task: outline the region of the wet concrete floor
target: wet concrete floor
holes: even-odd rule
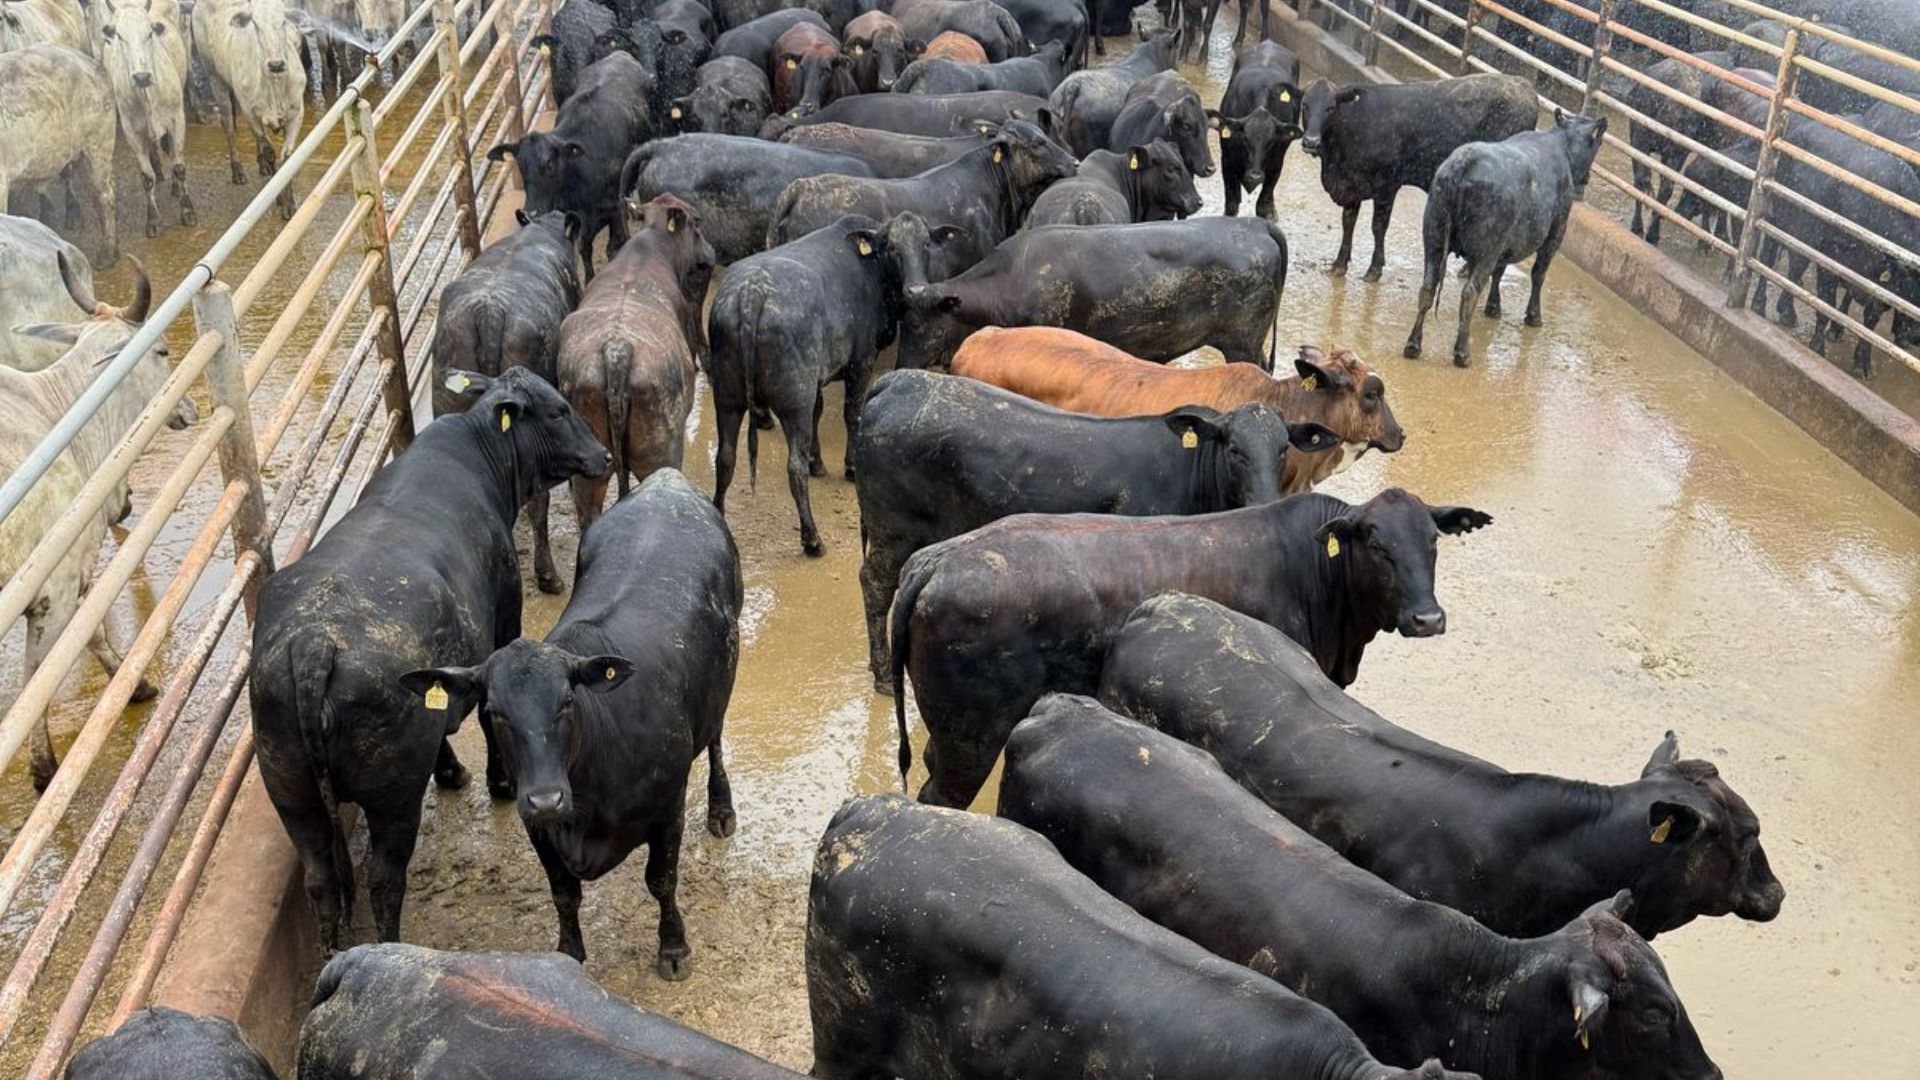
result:
[[[1910,780],[1920,729],[1920,522],[1783,418],[1565,261],[1550,274],[1543,330],[1519,325],[1525,287],[1510,274],[1505,320],[1475,319],[1476,367],[1460,372],[1445,361],[1455,305],[1443,304],[1422,362],[1399,359],[1419,279],[1419,195],[1401,198],[1383,283],[1329,277],[1339,214],[1319,190],[1316,163],[1295,151],[1279,190],[1279,217],[1293,248],[1280,342],[1347,343],[1382,370],[1409,442],[1398,456],[1370,455],[1325,489],[1357,500],[1389,485],[1492,512],[1494,527],[1444,545],[1438,580],[1450,631],[1438,640],[1377,640],[1352,693],[1396,722],[1509,767],[1609,782],[1631,779],[1669,727],[1690,755],[1708,757],[1756,808],[1788,903],[1774,924],[1702,920],[1657,943],[1710,1051],[1733,1078],[1904,1077],[1915,1005],[1920,1005],[1919,790]],[[728,504],[749,590],[743,652],[726,741],[741,829],[725,842],[690,827],[681,868],[681,901],[694,951],[692,978],[672,985],[653,975],[656,912],[636,859],[585,890],[587,970],[615,992],[800,1070],[810,1061],[801,949],[810,852],[827,818],[844,797],[896,786],[890,700],[872,696],[865,671],[855,499],[837,471],[845,446],[834,391],[822,427],[831,476],[812,485],[828,556],[802,557],[778,439],[764,440],[758,491],[738,481]],[[480,786],[430,796],[405,919],[406,939],[443,949],[542,949],[555,934],[546,883],[510,805],[493,805]],[[688,459],[696,484],[711,485],[712,413],[704,397]],[[1212,103],[1231,62],[1224,24],[1205,64],[1186,68]],[[530,593],[528,633],[544,631],[562,603]],[[480,736],[470,723],[454,741],[470,766],[481,764]],[[689,820],[700,821],[703,766],[696,766]],[[1219,209],[1218,179],[1204,183],[1208,214]],[[574,547],[568,525],[558,546],[565,572]]]

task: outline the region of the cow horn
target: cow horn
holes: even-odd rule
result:
[[[136,324],[144,323],[149,312],[152,295],[151,283],[142,263],[137,257],[126,255],[127,261],[131,264],[135,278],[133,301],[121,311],[120,316],[128,322]]]
[[[56,252],[57,265],[62,280],[70,296],[79,307],[90,316],[99,314],[100,304],[88,285],[78,280],[64,252]]]

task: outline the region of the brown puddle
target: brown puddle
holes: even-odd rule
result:
[[[1475,320],[1476,367],[1461,372],[1446,362],[1455,305],[1444,302],[1424,361],[1400,359],[1419,277],[1419,197],[1401,200],[1380,285],[1326,275],[1338,238],[1338,213],[1319,190],[1316,162],[1294,149],[1277,197],[1293,253],[1280,342],[1348,343],[1382,371],[1410,442],[1398,456],[1369,455],[1326,490],[1358,500],[1389,484],[1493,513],[1494,527],[1446,544],[1438,577],[1450,632],[1434,641],[1378,640],[1352,691],[1392,720],[1506,766],[1614,783],[1634,777],[1666,729],[1677,729],[1688,754],[1712,759],[1761,816],[1770,857],[1789,894],[1776,923],[1702,920],[1657,942],[1708,1049],[1728,1075],[1749,1080],[1906,1076],[1913,1008],[1920,1003],[1920,790],[1909,776],[1920,742],[1920,521],[1777,414],[1563,260],[1551,272],[1542,330],[1521,327],[1524,279],[1510,273],[1502,321]],[[583,913],[590,973],[615,992],[799,1070],[810,1064],[802,953],[807,875],[815,839],[843,797],[895,787],[891,702],[869,693],[858,585],[858,520],[851,486],[838,476],[845,444],[834,390],[822,426],[831,477],[813,482],[813,503],[830,550],[823,560],[801,556],[779,438],[763,438],[758,491],[739,479],[728,501],[748,585],[746,641],[728,724],[728,757],[741,824],[727,842],[699,832],[703,766],[696,768],[679,896],[695,953],[690,981],[669,985],[653,974],[656,911],[635,859],[587,889]],[[493,806],[478,783],[452,797],[435,793],[412,872],[405,936],[420,945],[479,950],[545,948],[555,935],[546,883],[510,805]],[[711,486],[712,412],[704,398],[689,470],[697,485]],[[1231,62],[1224,26],[1204,67],[1186,69],[1215,101]],[[543,632],[562,604],[530,592],[527,631]],[[477,772],[481,739],[470,723],[455,742]],[[1217,179],[1203,183],[1210,214],[1220,207]],[[564,575],[574,547],[568,530],[559,548]],[[1356,264],[1371,251],[1363,225]]]

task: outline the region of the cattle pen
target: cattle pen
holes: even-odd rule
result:
[[[1792,910],[1757,948],[1749,926],[1700,925],[1661,945],[1703,1017],[1701,1031],[1733,1076],[1899,1075],[1898,1037],[1916,990],[1920,923],[1905,894],[1920,866],[1920,803],[1901,779],[1919,747],[1912,723],[1920,670],[1920,365],[1898,334],[1762,257],[1769,241],[1892,314],[1920,320],[1912,295],[1823,251],[1798,225],[1813,220],[1908,268],[1920,258],[1800,192],[1780,174],[1793,161],[1909,215],[1920,205],[1834,165],[1792,138],[1795,117],[1826,126],[1920,168],[1920,152],[1797,96],[1810,78],[1920,116],[1920,103],[1807,53],[1825,41],[1919,74],[1920,61],[1800,19],[1772,43],[1658,0],[1538,0],[1567,18],[1551,26],[1496,0],[1300,0],[1273,28],[1313,72],[1346,81],[1498,70],[1538,72],[1543,106],[1605,110],[1746,180],[1752,194],[1733,200],[1616,128],[1597,174],[1614,212],[1643,208],[1706,252],[1648,248],[1592,206],[1577,209],[1570,268],[1555,268],[1549,330],[1526,340],[1504,326],[1483,373],[1398,361],[1396,336],[1410,316],[1417,213],[1395,225],[1391,281],[1367,292],[1324,274],[1337,218],[1302,159],[1285,175],[1280,218],[1294,244],[1294,270],[1278,327],[1281,343],[1350,341],[1386,372],[1425,462],[1370,455],[1334,483],[1343,496],[1397,483],[1493,505],[1510,539],[1448,551],[1456,626],[1442,644],[1382,643],[1392,659],[1355,691],[1387,716],[1436,716],[1429,733],[1511,765],[1581,775],[1637,770],[1659,729],[1678,726],[1761,806]],[[196,260],[33,459],[0,485],[0,519],[17,511],[45,470],[149,347],[171,346],[173,375],[0,594],[0,627],[18,621],[63,550],[130,476],[137,509],[70,624],[0,721],[0,767],[18,764],[39,717],[53,715],[61,767],[36,801],[23,768],[5,769],[7,850],[0,867],[0,1071],[54,1077],[76,1045],[151,1002],[233,1017],[284,1067],[319,957],[295,862],[255,776],[245,706],[248,616],[264,578],[300,555],[415,432],[439,290],[517,203],[517,180],[483,152],[536,126],[549,101],[547,57],[530,43],[551,15],[552,0],[438,0],[421,5],[315,124],[217,242]],[[890,707],[868,693],[856,591],[860,537],[850,484],[815,482],[828,558],[799,559],[777,485],[739,497],[728,518],[744,550],[749,599],[732,733],[742,832],[731,846],[688,844],[689,917],[701,969],[686,985],[649,979],[643,945],[610,943],[588,969],[613,991],[795,1068],[806,1068],[806,1012],[797,954],[812,841],[840,797],[893,785]],[[441,948],[525,949],[550,933],[545,891],[512,812],[440,792],[416,867],[406,939]],[[1858,379],[1744,308],[1762,280],[1871,345],[1875,369]],[[1700,59],[1629,24],[1629,9],[1654,11],[1770,60],[1772,86]],[[1653,78],[1618,51],[1632,45],[1763,99],[1761,122],[1741,119]],[[594,940],[650,937],[651,911],[630,867],[582,911]],[[89,637],[131,608],[142,620],[117,677],[82,677]],[[1744,228],[1704,226],[1638,185],[1622,166],[1637,165]],[[1216,102],[1231,54],[1220,34],[1194,78]],[[1706,121],[1715,135],[1643,112],[1635,87]],[[689,474],[710,480],[712,406],[703,402]],[[1557,65],[1515,44],[1498,26],[1517,26],[1579,61]],[[164,431],[175,402],[198,397],[203,419],[182,433]],[[152,707],[132,701],[143,671],[162,687]],[[550,622],[558,607],[532,599],[529,632]],[[1779,14],[1750,0],[1724,2],[1757,20]],[[284,225],[273,211],[285,191],[299,201]],[[425,46],[403,63],[400,44],[416,31]],[[1807,1002],[1767,989],[1776,973]],[[1839,702],[1858,716],[1812,715]]]

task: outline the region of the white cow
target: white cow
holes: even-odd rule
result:
[[[115,106],[108,80],[99,65],[86,55],[67,47],[42,44],[0,54],[0,210],[5,210],[12,188],[52,183],[67,178],[69,198],[78,198],[84,188],[101,222],[103,247],[108,259],[117,251],[114,205]]]
[[[37,220],[0,214],[0,365],[27,371],[38,371],[62,357],[67,349],[58,343],[11,333],[9,327],[65,320],[71,316],[73,303],[59,275],[55,256],[65,255],[76,279],[91,291],[93,276],[90,263],[80,249]]]
[[[227,140],[233,183],[247,182],[236,149],[236,116],[243,113],[254,137],[260,176],[270,176],[298,142],[303,119],[306,73],[300,57],[303,31],[309,24],[305,13],[288,9],[281,0],[198,0],[192,18],[196,42],[206,59]],[[282,217],[290,219],[295,204],[289,188],[278,201]]]
[[[198,219],[187,186],[185,93],[191,67],[176,0],[121,0],[117,7],[111,0],[95,0],[104,14],[97,48],[114,94],[121,134],[140,168],[147,205],[146,236],[158,236],[161,217],[155,190],[159,179],[166,176],[180,207],[180,223],[193,226]]]
[[[77,0],[0,0],[0,52],[7,52],[38,44],[53,44],[83,51],[87,48],[85,15]]]
[[[143,269],[135,262],[136,288],[133,301],[123,309],[99,303],[61,256],[58,270],[74,304],[87,316],[84,321],[17,327],[12,331],[63,343],[68,349],[59,361],[36,373],[0,368],[0,475],[13,472],[90,384],[106,358],[117,352],[147,315],[152,290]],[[67,508],[170,374],[164,347],[145,357],[10,516],[0,523],[0,580],[10,580],[57,517]],[[62,558],[26,610],[27,634],[22,684],[29,680],[72,618],[93,576],[100,546],[115,508],[112,501],[89,523]],[[36,788],[44,790],[57,766],[42,717],[32,737],[32,773]],[[117,670],[124,657],[108,637],[104,623],[90,639],[89,649],[110,673]],[[172,416],[172,427],[183,427],[196,417],[188,398]],[[153,697],[153,688],[143,680],[136,701]]]

